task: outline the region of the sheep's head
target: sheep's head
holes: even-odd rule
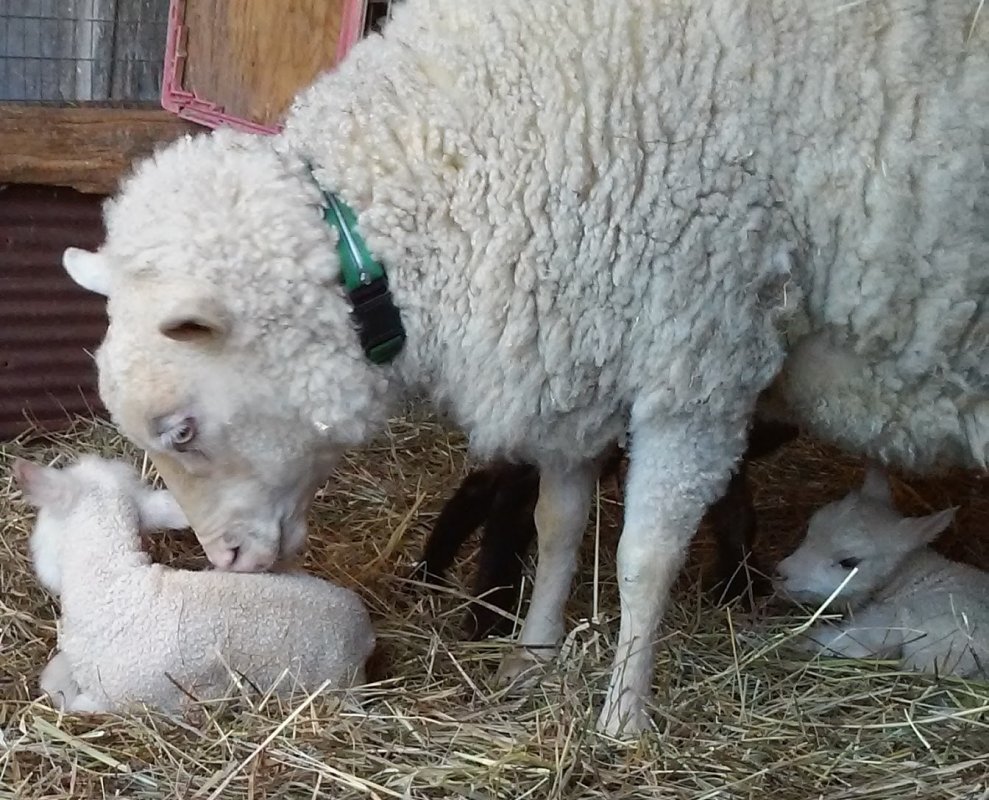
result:
[[[147,452],[188,517],[209,559],[220,569],[259,571],[300,552],[307,535],[306,517],[318,486],[328,477],[342,449],[364,441],[385,417],[382,397],[384,378],[363,356],[340,284],[335,241],[319,212],[322,195],[302,161],[277,154],[268,139],[219,130],[213,134],[180,140],[142,163],[104,210],[107,240],[97,253],[67,249],[62,264],[79,285],[108,297],[109,328],[96,356],[101,398],[122,433]]]
[[[169,492],[151,489],[143,485],[136,470],[123,462],[107,460],[85,455],[74,465],[61,469],[37,464],[18,458],[13,463],[13,475],[26,503],[37,509],[37,517],[29,544],[36,573],[43,586],[56,595],[60,594],[62,567],[62,543],[65,537],[74,534],[73,514],[77,512],[81,499],[95,492],[122,495],[136,504],[142,530],[181,529],[188,527],[184,514]]]
[[[902,517],[893,507],[889,484],[885,474],[874,468],[869,468],[861,489],[816,511],[809,521],[807,536],[795,551],[777,566],[776,586],[795,600],[812,603],[824,602],[847,578],[847,583],[839,596],[840,600],[854,607],[866,600],[887,582],[906,556],[932,542],[952,522],[955,508],[920,517]]]

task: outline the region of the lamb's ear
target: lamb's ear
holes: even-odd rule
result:
[[[866,471],[864,480],[860,493],[863,497],[892,506],[892,496],[891,489],[888,477],[884,471],[874,465],[870,465]]]
[[[110,269],[106,260],[99,252],[92,252],[69,246],[63,253],[62,263],[64,268],[71,278],[80,286],[88,290],[105,296],[109,296],[110,282]]]
[[[932,542],[951,524],[954,519],[957,507],[952,507],[936,513],[920,517],[911,517],[903,519],[898,523],[898,533],[914,542],[917,547],[926,545]]]
[[[192,298],[186,298],[176,302],[173,307],[163,316],[158,326],[160,332],[168,338],[178,341],[204,341],[224,339],[229,332],[231,321],[230,316],[225,307],[215,299],[203,296]]]
[[[187,517],[172,494],[166,490],[145,490],[139,500],[141,523],[142,530],[152,531],[157,530],[183,530],[190,527]]]
[[[59,470],[30,462],[20,458],[15,458],[12,469],[16,485],[21,489],[25,502],[36,508],[59,504],[66,496],[65,478],[61,475]]]

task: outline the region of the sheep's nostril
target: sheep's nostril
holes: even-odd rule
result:
[[[253,550],[249,547],[242,548],[238,547],[232,550],[232,558],[226,569],[233,572],[252,573],[266,572],[273,566],[277,559],[277,553],[260,552]]]
[[[209,559],[218,570],[227,570],[232,568],[239,554],[239,548],[232,548],[230,549],[220,549],[215,554],[208,553]]]

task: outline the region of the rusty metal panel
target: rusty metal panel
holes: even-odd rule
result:
[[[0,440],[14,437],[33,423],[49,431],[65,426],[73,414],[104,413],[96,391],[96,372],[91,355],[106,330],[105,299],[77,287],[61,268],[61,255],[68,245],[95,249],[104,239],[100,210],[103,197],[58,187],[0,185]]]

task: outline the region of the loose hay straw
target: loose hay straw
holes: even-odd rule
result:
[[[770,606],[753,613],[713,607],[698,587],[698,569],[712,555],[709,534],[701,531],[667,617],[656,675],[655,736],[622,748],[591,732],[606,682],[618,623],[613,554],[622,509],[613,484],[602,483],[582,556],[584,565],[569,608],[570,633],[560,662],[548,668],[529,695],[502,689],[493,680],[504,642],[460,642],[463,588],[429,593],[406,577],[435,515],[466,470],[463,439],[415,408],[375,444],[349,456],[317,500],[308,565],[330,579],[357,587],[370,607],[381,641],[380,675],[358,694],[359,710],[334,694],[283,701],[267,698],[213,704],[187,720],[150,713],[131,717],[67,718],[37,699],[37,675],[54,647],[56,606],[30,573],[26,541],[32,519],[11,483],[9,465],[14,454],[45,460],[93,451],[146,463],[104,422],[80,419],[65,434],[30,434],[0,449],[0,798],[126,797],[131,798],[501,798],[772,798],[776,800],[862,798],[989,798],[989,687],[904,673],[888,663],[801,659],[786,643],[808,615]],[[814,442],[799,441],[753,469],[764,556],[770,563],[794,546],[811,511],[858,484],[862,465]],[[939,547],[950,554],[989,568],[989,498],[986,479],[958,472],[939,480],[896,482],[897,498],[910,514],[962,504],[955,528]],[[179,534],[155,543],[156,557],[173,564],[202,567],[203,559],[192,540]]]

